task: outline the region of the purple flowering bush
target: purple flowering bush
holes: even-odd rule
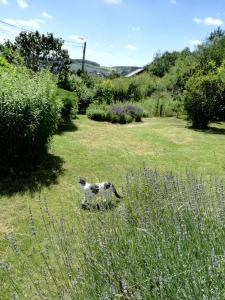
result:
[[[110,108],[109,112],[110,120],[114,123],[119,123],[123,124],[132,122],[133,121],[140,122],[143,115],[143,111],[140,107],[130,104],[126,104],[128,105],[119,106],[115,105]]]
[[[101,104],[94,103],[89,106],[89,107],[87,111],[87,115],[90,119],[98,121],[107,121],[113,123],[118,123],[122,124],[131,123],[132,121],[139,122],[140,122],[144,114],[143,109],[135,105],[130,104],[120,105],[114,105],[110,106]]]

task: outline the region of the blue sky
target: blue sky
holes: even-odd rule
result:
[[[86,58],[97,62],[105,66],[132,65],[143,66],[152,60],[156,52],[168,50],[180,50],[186,47],[193,49],[197,44],[202,42],[209,33],[219,26],[224,28],[225,16],[225,0],[219,0],[99,0],[5,0],[0,0],[0,20],[32,31],[37,30],[43,33],[51,32],[67,41],[65,45],[72,58],[82,58],[82,41],[77,37],[81,37],[87,41],[87,47]],[[13,38],[18,33],[18,29],[0,23],[0,41],[6,38]]]

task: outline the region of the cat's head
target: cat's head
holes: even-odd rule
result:
[[[78,181],[80,185],[85,186],[86,184],[86,179],[82,178],[79,178],[79,181]]]

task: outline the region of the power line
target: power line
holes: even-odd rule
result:
[[[16,35],[18,34],[12,31],[10,31],[6,29],[0,27],[0,31],[12,34]]]
[[[17,29],[25,31],[32,33],[36,33],[35,32],[24,28],[17,25],[12,24],[4,21],[2,20],[0,20],[0,24],[1,23],[5,25],[10,26]],[[70,41],[64,40],[64,43],[67,43],[77,45],[77,47],[84,47],[84,42],[78,43],[80,42]]]
[[[81,40],[84,40],[81,43],[73,41],[71,41],[63,40],[64,44],[70,46],[78,48],[83,48],[82,68],[82,72],[84,72],[85,55],[86,49],[86,42],[82,37]],[[1,23],[5,25],[10,26],[17,29],[31,33],[35,33],[35,32],[24,28],[17,25],[12,24],[2,20],[0,20],[0,24]],[[0,27],[0,30],[4,32],[7,32],[12,34],[17,35],[17,33]]]
[[[0,20],[0,24],[1,22],[2,24],[10,26],[24,31],[27,31],[31,33],[33,32],[27,29],[25,29],[19,26],[6,22],[2,20]]]

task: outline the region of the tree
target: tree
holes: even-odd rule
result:
[[[176,51],[170,52],[167,51],[162,54],[161,53],[157,53],[153,61],[150,65],[147,66],[147,70],[154,75],[158,76],[159,77],[163,77],[170,69],[175,63],[179,55],[179,52]]]
[[[185,108],[187,112],[188,119],[192,121],[192,127],[202,129],[206,129],[209,123],[215,121],[220,121],[225,119],[225,86],[223,80],[224,76],[223,76],[225,68],[224,67],[214,72],[208,73],[207,75],[201,74],[196,74],[189,79],[186,84],[186,89],[184,93],[185,101]]]
[[[224,53],[225,45],[225,33],[219,26],[217,29],[213,31],[202,45],[199,45],[197,51],[196,49],[196,54],[198,58],[199,64],[199,69],[203,70],[204,75],[211,71],[212,63],[212,62],[215,63],[215,67],[219,67],[222,63],[225,58],[225,51]]]
[[[20,54],[19,51],[14,48],[13,44],[9,41],[8,41],[3,44],[0,44],[0,55],[6,59],[9,64],[11,64],[15,65],[20,66],[24,65],[24,60]]]
[[[212,43],[219,40],[223,37],[225,37],[225,31],[220,28],[222,27],[219,27],[216,29],[211,33],[210,34],[208,38],[207,37],[207,41]]]
[[[41,34],[37,31],[35,32],[22,32],[17,36],[13,45],[11,45],[11,48],[18,50],[24,58],[25,65],[34,71],[38,71],[43,68],[49,68],[50,71],[55,74],[63,74],[63,78],[67,75],[71,61],[67,51],[62,49],[64,41],[60,38],[54,38],[53,33],[47,33],[47,35]]]

